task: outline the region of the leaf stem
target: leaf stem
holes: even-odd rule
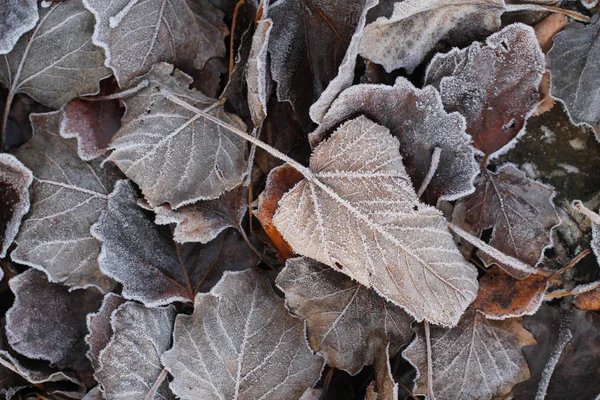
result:
[[[6,103],[3,114],[2,118],[2,122],[0,126],[0,152],[4,152],[5,132],[7,124],[9,111],[12,104],[13,99],[13,95],[11,90],[9,93],[6,99]]]
[[[245,0],[239,0],[235,6],[234,10],[233,15],[232,23],[230,33],[230,54],[229,61],[228,76],[231,76],[234,66],[234,50],[235,30],[240,7],[245,3]]]
[[[426,190],[436,172],[439,165],[440,158],[441,152],[441,148],[435,147],[431,160],[429,169],[419,189],[417,194],[417,198],[420,198]]]
[[[553,273],[547,278],[548,280],[555,277],[556,276],[562,274],[563,272],[577,264],[578,262],[586,256],[591,253],[591,249],[586,249],[574,258],[564,267],[557,271]]]
[[[432,354],[430,333],[430,325],[428,321],[424,319],[424,326],[426,343],[427,363],[427,373],[428,375],[427,380],[428,384],[427,393],[427,398],[431,399],[435,399],[433,388],[433,377]]]

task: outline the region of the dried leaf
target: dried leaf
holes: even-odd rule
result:
[[[375,358],[375,362],[374,366],[375,370],[375,379],[367,388],[366,400],[398,400],[398,384],[394,382],[392,375],[389,359],[390,358],[389,343],[382,343],[378,352]]]
[[[92,44],[92,34],[94,27],[94,17],[85,10],[80,0],[54,3],[47,8],[41,8],[39,21],[35,29],[21,37],[11,52],[3,56],[4,60],[0,64],[0,81],[9,87],[8,104],[17,93],[25,93],[48,107],[59,109],[71,99],[78,96],[97,93],[99,80],[110,75],[110,71],[104,67],[104,56],[101,49]]]
[[[571,205],[591,220],[591,231],[592,233],[591,248],[600,264],[600,215],[592,211],[588,208],[579,200],[575,200]]]
[[[100,386],[98,385],[89,391],[81,400],[104,400],[104,399]]]
[[[137,197],[135,191],[127,181],[119,181],[110,197],[108,209],[91,229],[93,233],[102,243],[102,250],[99,259],[100,267],[103,272],[123,284],[122,294],[125,298],[140,301],[149,307],[168,304],[177,301],[192,302],[197,292],[209,290],[219,279],[225,270],[242,270],[258,264],[258,258],[236,232],[232,230],[223,232],[215,239],[207,244],[194,244],[178,245],[173,242],[171,237],[160,232],[136,204]]]
[[[600,288],[595,289],[578,295],[574,298],[573,303],[576,307],[583,310],[600,311]]]
[[[134,0],[84,0],[85,7],[94,14],[96,21],[94,36],[94,44],[103,48],[107,56],[106,65],[112,69],[121,87],[128,86],[134,78],[150,71],[153,64],[160,62],[175,63],[190,70],[194,67],[201,69],[209,58],[225,55],[224,38],[228,32],[222,20],[222,13],[205,1],[196,0],[200,4],[193,4],[185,0],[173,0],[168,3],[164,0],[148,0],[141,4]],[[193,14],[191,7],[197,8],[202,14]]]
[[[365,365],[373,363],[377,353],[388,337],[390,338],[389,351],[394,354],[413,337],[410,325],[412,320],[403,310],[388,303],[374,291],[363,286],[331,268],[308,258],[294,258],[287,261],[286,266],[277,277],[276,284],[286,295],[286,305],[291,312],[307,321],[307,338],[313,350],[325,356],[329,366],[344,370],[355,376]]]
[[[22,217],[29,211],[30,204],[29,193],[29,188],[33,180],[33,176],[30,170],[26,167],[17,159],[13,156],[5,153],[0,153],[0,236],[1,242],[0,255],[0,259],[5,257],[9,248],[18,232],[21,222]],[[2,279],[3,273],[0,269],[0,279]]]
[[[247,63],[247,88],[248,92],[247,96],[247,100],[252,121],[255,127],[260,127],[267,114],[267,102],[270,95],[270,89],[268,83],[268,76],[267,53],[273,21],[264,17],[267,9],[263,10],[263,18],[257,23],[253,38],[249,56]]]
[[[572,23],[554,38],[554,44],[548,55],[550,72],[552,76],[551,83],[551,95],[564,103],[572,121],[577,124],[583,123],[593,127],[600,122],[600,97],[596,95],[600,89],[600,72],[597,67],[600,62],[600,17],[596,14],[592,24],[586,25],[579,23]],[[600,130],[596,130],[596,136],[600,139]]]
[[[538,275],[532,275],[524,279],[519,280],[511,276],[498,267],[492,267],[479,281],[479,288],[478,295],[471,307],[480,312],[490,319],[503,319],[534,314],[542,304],[548,284],[545,277]]]
[[[21,376],[28,382],[32,384],[39,384],[51,382],[58,382],[80,384],[80,382],[69,374],[57,371],[57,368],[51,368],[47,363],[29,359],[23,356],[16,354],[12,354],[5,350],[0,350],[0,365],[5,368]],[[5,344],[3,348],[9,348]]]
[[[10,400],[22,389],[31,386],[29,382],[21,376],[10,369],[0,365],[0,394],[3,399]]]
[[[35,0],[27,0],[23,1],[17,0],[3,0],[2,5],[2,11],[0,14],[0,54],[5,54],[11,51],[21,36],[35,26],[39,18],[37,3]]]
[[[230,227],[241,230],[241,223],[247,211],[248,188],[242,185],[230,191],[226,192],[217,199],[202,201],[173,210],[167,205],[161,205],[153,209],[156,214],[155,223],[161,225],[176,224],[173,236],[175,241],[179,243],[195,242],[208,243],[224,230]]]
[[[330,130],[349,118],[361,114],[390,129],[391,133],[400,141],[400,151],[407,171],[415,187],[419,188],[430,168],[433,151],[436,147],[441,149],[441,158],[437,171],[429,185],[429,196],[434,204],[438,197],[447,200],[456,199],[474,191],[473,182],[479,170],[469,136],[465,132],[465,120],[457,113],[448,114],[444,111],[440,96],[434,88],[428,87],[422,90],[416,88],[404,78],[398,78],[393,86],[367,84],[355,85],[343,91],[333,103],[318,129],[309,136],[314,147]]]
[[[123,297],[114,293],[107,293],[104,297],[100,309],[96,312],[90,314],[86,317],[88,332],[85,338],[88,348],[86,355],[91,362],[95,371],[99,368],[99,356],[101,351],[106,347],[113,335],[113,330],[110,322],[112,313],[115,310],[126,301]]]
[[[466,308],[477,295],[476,269],[465,261],[456,247],[442,214],[434,208],[419,202],[402,162],[397,141],[387,129],[361,116],[342,125],[327,141],[320,144],[313,152],[310,163],[312,179],[303,179],[279,201],[279,207],[273,219],[275,226],[297,253],[310,257],[332,267],[341,266],[341,271],[365,286],[372,288],[419,320],[425,319],[433,323],[449,326],[455,325]]]
[[[293,317],[286,311],[283,301],[273,291],[267,279],[251,270],[237,273],[226,273],[222,279],[212,290],[210,294],[200,294],[196,297],[194,314],[190,316],[180,315],[176,317],[173,348],[162,355],[162,362],[175,378],[170,386],[174,393],[182,399],[222,399],[226,398],[249,399],[280,399],[297,398],[318,380],[324,363],[321,357],[312,354],[305,341],[302,320]]]
[[[31,190],[31,210],[24,220],[20,231],[16,239],[18,246],[11,254],[12,260],[45,271],[52,282],[62,282],[72,288],[97,287],[102,290],[107,290],[113,285],[112,281],[100,272],[97,260],[101,245],[92,236],[89,231],[108,204],[108,196],[118,176],[115,168],[101,167],[101,160],[85,162],[78,157],[75,140],[62,138],[58,133],[59,127],[59,112],[32,115],[31,119],[35,133],[31,140],[15,152],[15,156],[33,172],[35,178]]]
[[[428,70],[440,69],[439,62],[444,64],[443,70],[449,72],[448,65],[458,64],[451,74],[440,79],[440,72],[428,74],[427,82],[439,88],[444,106],[447,111],[459,111],[467,120],[467,131],[473,138],[474,146],[488,156],[498,152],[522,132],[527,118],[534,110],[539,101],[538,87],[545,69],[544,53],[542,53],[532,28],[523,24],[512,24],[495,34],[487,38],[485,45],[477,42],[465,49],[434,57]]]
[[[96,311],[100,306],[103,297],[99,292],[93,289],[69,291],[64,285],[49,283],[43,273],[33,268],[9,280],[9,284],[15,295],[15,302],[6,315],[6,332],[9,344],[18,352],[30,358],[47,360],[61,368],[71,368],[77,370],[86,370],[90,368],[89,360],[85,357],[86,345],[84,338],[87,332],[86,319],[87,314]]]
[[[559,13],[552,13],[534,26],[534,31],[541,49],[545,54],[552,47],[553,41],[553,37],[558,33],[570,22],[566,15]]]
[[[454,0],[409,0],[402,2],[396,2],[391,17],[381,17],[367,25],[361,44],[361,55],[376,63],[383,65],[387,72],[404,67],[410,74],[419,65],[439,41],[446,40],[455,45],[468,43],[477,37],[484,36],[500,28],[500,18],[505,9],[504,0],[476,0],[467,2]]]
[[[545,248],[552,246],[551,230],[561,222],[553,203],[554,192],[551,188],[530,179],[512,165],[504,164],[495,174],[486,170],[476,184],[476,191],[456,205],[453,215],[453,222],[477,236],[487,229],[493,228],[489,244],[498,250],[531,266],[536,266],[542,259]],[[490,257],[482,254],[482,259],[488,264],[497,262]]]
[[[500,321],[490,321],[474,310],[468,310],[457,326],[451,329],[431,327],[431,338],[433,381],[433,390],[436,399],[474,399],[479,400],[497,398],[507,395],[515,384],[529,378],[529,369],[520,348],[535,343],[533,335],[523,328],[522,323],[515,319]],[[417,368],[418,376],[413,392],[418,395],[426,395],[428,383],[426,347],[423,327],[419,326],[416,331],[416,337],[402,354],[408,360]]]
[[[151,72],[140,79],[149,81],[148,86],[129,99],[124,100],[127,110],[122,122],[122,126],[111,142],[112,154],[108,157],[131,179],[140,186],[144,195],[153,207],[166,202],[175,208],[201,200],[217,198],[224,192],[239,185],[246,170],[244,158],[246,145],[242,139],[228,130],[166,99],[159,89],[164,87],[230,124],[245,130],[245,126],[237,117],[222,110],[220,105],[215,105],[213,100],[192,89],[187,89],[192,82],[189,76],[165,63],[153,65]]]
[[[119,307],[112,315],[111,324],[114,334],[106,347],[100,354],[99,362],[100,367],[95,376],[104,389],[106,399],[117,400],[144,399],[149,400],[170,398],[168,383],[161,364],[160,357],[171,346],[171,336],[175,314],[175,310],[173,306],[161,308],[149,308],[134,302],[127,302]]]

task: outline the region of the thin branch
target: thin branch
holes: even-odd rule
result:
[[[566,266],[555,272],[547,278],[548,280],[553,278],[561,274],[568,269],[574,266],[586,256],[591,253],[591,249],[586,249],[570,261]]]
[[[232,23],[230,31],[230,56],[229,61],[228,76],[231,76],[234,66],[234,49],[235,29],[238,15],[240,7],[245,3],[245,0],[239,0],[236,5],[234,9]]]
[[[545,295],[545,299],[566,297],[566,296],[583,294],[584,293],[600,288],[600,281],[596,281],[587,284],[579,285],[574,288],[570,290],[563,289],[552,292]]]
[[[428,186],[436,172],[439,165],[440,158],[441,152],[441,148],[435,147],[431,160],[429,169],[419,189],[417,194],[417,198],[420,198],[426,190]]]

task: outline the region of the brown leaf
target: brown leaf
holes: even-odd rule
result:
[[[573,301],[573,304],[580,309],[585,310],[600,311],[600,288],[577,295]]]
[[[307,324],[307,338],[313,350],[325,356],[329,366],[347,371],[354,376],[365,366],[372,363],[381,347],[389,337],[388,350],[393,355],[405,344],[409,342],[412,336],[410,327],[412,319],[400,308],[388,303],[374,291],[353,281],[348,277],[323,264],[305,257],[289,259],[286,263],[286,267],[277,275],[276,285],[285,293],[286,305],[290,311],[306,320]]]
[[[513,257],[531,266],[536,266],[541,260],[545,248],[551,245],[551,230],[561,222],[552,201],[555,192],[550,188],[529,178],[509,163],[499,168],[497,173],[485,171],[476,184],[476,191],[458,203],[453,212],[453,222],[477,236],[487,229],[494,228],[489,244],[505,254]],[[482,254],[482,259],[489,264],[497,262],[490,257]],[[512,275],[516,271],[511,270]]]
[[[545,54],[552,47],[553,41],[553,37],[565,27],[570,22],[567,16],[561,13],[552,13],[534,26],[534,31],[541,49]]]
[[[534,314],[542,304],[548,284],[545,277],[538,275],[531,275],[525,279],[519,280],[513,277],[496,266],[492,266],[479,281],[479,287],[478,296],[470,306],[480,312],[488,318],[493,319],[503,319]]]
[[[527,118],[539,101],[538,87],[545,69],[545,60],[532,28],[523,24],[512,24],[495,34],[487,38],[485,45],[477,42],[462,50],[454,50],[450,53],[434,57],[428,69],[437,70],[439,63],[447,63],[446,58],[460,59],[450,75],[444,76],[428,74],[426,82],[439,88],[446,111],[459,111],[467,119],[467,131],[473,138],[474,146],[488,156],[498,152],[522,132]],[[444,67],[443,72],[449,71]]]
[[[398,400],[398,384],[394,382],[394,381],[391,371],[390,360],[389,343],[382,343],[375,358],[374,369],[375,367],[375,379],[367,388],[366,400]]]
[[[0,259],[5,257],[9,248],[18,232],[21,222],[22,217],[29,211],[30,204],[29,193],[29,187],[33,180],[33,175],[30,170],[23,165],[18,159],[9,154],[1,153],[0,158],[0,241],[1,245],[0,250]],[[2,279],[3,273],[0,269],[0,279]]]
[[[113,332],[110,321],[112,312],[118,308],[122,304],[127,301],[121,296],[114,293],[107,293],[104,297],[100,309],[93,313],[88,314],[86,319],[87,323],[88,333],[85,338],[88,348],[86,355],[91,362],[94,369],[97,370],[99,366],[98,360],[101,351],[106,347],[112,336]]]
[[[515,384],[529,378],[529,370],[520,348],[535,343],[533,335],[523,328],[522,323],[515,319],[500,321],[487,320],[483,315],[471,309],[465,313],[457,326],[451,329],[431,326],[431,341],[433,380],[433,391],[436,399],[442,400],[446,399],[479,400],[497,398],[507,395]],[[423,326],[419,325],[416,330],[416,337],[402,354],[407,359],[417,368],[418,376],[413,392],[418,395],[426,395],[428,383],[426,345]]]
[[[199,291],[208,291],[215,284],[226,270],[243,270],[256,265],[259,261],[258,257],[236,231],[230,230],[223,232],[212,241],[206,244],[191,244],[179,245],[172,241],[172,235],[165,235],[150,221],[136,203],[137,195],[129,182],[123,180],[116,183],[115,192],[110,196],[108,209],[92,228],[92,232],[102,243],[102,249],[99,258],[100,267],[103,272],[123,284],[122,294],[125,298],[140,301],[150,307],[167,304],[177,301],[191,302]]]

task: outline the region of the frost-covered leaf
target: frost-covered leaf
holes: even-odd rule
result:
[[[398,400],[398,385],[393,378],[389,359],[390,355],[390,344],[383,342],[376,355],[374,364],[375,374],[375,379],[367,388],[366,400]]]
[[[36,0],[1,0],[0,23],[0,54],[4,54],[9,53],[23,34],[33,28],[36,24],[39,18],[38,8]]]
[[[90,368],[89,360],[85,357],[86,345],[84,338],[87,332],[86,315],[99,309],[103,296],[95,289],[76,290],[69,292],[65,285],[49,283],[44,273],[31,269],[9,280],[9,285],[15,296],[15,302],[6,315],[6,332],[9,344],[18,352],[30,358],[47,360],[61,368],[71,368],[77,370],[86,370]]]
[[[504,319],[508,318],[534,314],[539,308],[543,302],[548,284],[546,278],[540,275],[533,275],[521,280],[515,278],[511,276],[498,267],[494,266],[488,270],[484,276],[479,280],[479,288],[478,295],[471,307],[480,312],[490,319]]]
[[[593,127],[600,122],[600,97],[598,93],[600,89],[600,71],[597,67],[600,63],[600,17],[596,14],[592,24],[572,23],[554,38],[554,44],[548,55],[549,69],[551,73],[551,95],[564,103],[571,119],[576,123],[584,123]],[[596,128],[596,136],[600,139],[600,128]]]
[[[277,277],[276,284],[285,293],[286,305],[292,313],[301,317],[307,321],[307,337],[313,350],[324,355],[329,366],[347,371],[351,374],[357,374],[364,366],[372,363],[377,353],[388,336],[390,341],[389,348],[390,354],[395,354],[401,346],[409,342],[412,336],[410,325],[413,320],[401,309],[391,304],[372,290],[352,280],[348,277],[323,264],[307,258],[295,258],[287,261],[286,266]]]
[[[72,100],[64,106],[61,111],[60,126],[60,135],[66,138],[77,138],[78,152],[81,159],[89,161],[105,153],[113,136],[118,130],[120,126],[120,120],[122,115],[118,100],[112,100],[100,101],[78,98]],[[116,88],[116,83],[111,86],[109,82],[101,86],[100,95],[107,95]]]
[[[174,208],[204,199],[213,199],[240,184],[247,167],[244,159],[246,146],[243,140],[227,129],[165,98],[160,90],[165,87],[171,92],[228,123],[245,130],[245,126],[235,115],[226,113],[218,103],[189,87],[192,81],[189,76],[165,63],[154,64],[150,73],[140,79],[149,81],[148,86],[132,97],[125,100],[126,110],[121,129],[114,137],[110,147],[113,151],[109,158],[131,179],[140,186],[144,195],[153,207],[168,202]]]
[[[270,95],[270,88],[268,84],[268,74],[267,53],[273,22],[271,19],[265,18],[268,8],[266,3],[263,10],[263,18],[257,22],[247,63],[247,101],[252,121],[255,127],[260,127],[266,116],[267,112],[267,102]]]
[[[3,366],[0,366],[0,394],[2,398],[8,400],[12,399],[15,394],[22,389],[31,386],[29,382],[21,376],[12,370]]]
[[[225,55],[224,38],[229,33],[222,20],[222,13],[205,0],[195,0],[197,4],[183,0],[146,0],[138,4],[138,0],[84,0],[85,7],[94,14],[96,21],[94,36],[94,43],[104,49],[107,57],[106,65],[112,69],[121,87],[125,87],[136,77],[149,72],[153,64],[160,62],[175,63],[182,68],[189,69],[196,67],[201,69],[209,58]],[[199,13],[195,15],[191,7],[197,8]]]
[[[529,378],[529,369],[520,348],[535,343],[533,335],[523,328],[522,323],[515,319],[500,321],[487,320],[484,316],[473,310],[468,310],[457,326],[451,329],[431,327],[431,355],[432,361],[433,391],[436,399],[442,400],[446,399],[477,400],[500,398],[508,394],[514,385]],[[418,395],[426,395],[428,385],[427,360],[425,336],[423,326],[416,328],[416,337],[402,354],[417,368],[418,376],[413,392]]]
[[[104,400],[104,398],[100,386],[98,385],[89,391],[81,400]]]
[[[399,141],[404,165],[415,187],[419,188],[430,168],[434,147],[441,149],[440,162],[435,174],[428,186],[428,195],[434,204],[438,197],[451,201],[474,191],[473,181],[479,170],[474,158],[474,150],[470,144],[471,140],[465,132],[465,120],[457,113],[447,113],[443,108],[439,94],[433,87],[427,87],[422,90],[416,88],[406,79],[398,77],[394,86],[366,84],[356,85],[344,90],[333,103],[317,130],[309,136],[314,147],[330,130],[346,120],[359,114],[364,114],[375,122],[388,128]]]
[[[174,393],[182,399],[286,399],[297,398],[318,380],[324,363],[322,357],[312,354],[304,337],[304,325],[301,320],[290,315],[284,305],[284,301],[275,294],[266,278],[251,269],[240,273],[227,273],[209,294],[200,294],[196,297],[194,312],[191,316],[180,315],[176,318],[173,348],[163,354],[162,361],[174,378],[170,386]]]
[[[88,333],[85,338],[88,348],[86,355],[91,362],[94,369],[97,370],[99,366],[98,360],[100,353],[106,346],[112,337],[113,333],[111,322],[111,315],[114,310],[127,301],[123,297],[114,293],[107,293],[104,297],[100,309],[96,312],[89,314],[86,319],[87,323]]]
[[[486,39],[486,45],[476,42],[466,49],[435,56],[428,69],[436,73],[429,73],[427,82],[439,88],[444,106],[447,111],[458,111],[467,119],[467,131],[473,138],[473,145],[487,155],[496,153],[512,140],[523,130],[526,119],[539,103],[538,87],[545,69],[545,61],[532,27],[522,24],[512,24]],[[441,77],[441,70],[449,72],[453,63],[457,65],[449,76]]]
[[[111,324],[114,334],[106,347],[100,354],[100,367],[94,375],[103,388],[105,397],[112,400],[144,399],[149,400],[173,398],[169,393],[168,382],[160,360],[161,355],[170,347],[175,311],[173,306],[161,308],[149,308],[134,302],[127,302],[119,307],[113,314],[111,318]]]
[[[593,251],[600,264],[600,215],[594,212],[588,208],[579,200],[575,200],[572,204],[577,210],[581,212],[585,215],[590,219],[592,230],[591,228],[592,234],[591,247]]]
[[[202,201],[174,210],[169,205],[161,205],[153,209],[156,214],[155,223],[161,225],[176,224],[173,236],[175,241],[179,243],[195,242],[208,243],[224,230],[230,227],[240,230],[242,221],[247,211],[248,188],[241,185],[236,188],[223,194],[218,199]]]
[[[81,383],[72,376],[59,371],[55,368],[51,368],[47,363],[37,360],[32,360],[20,355],[14,353],[14,351],[0,350],[0,368],[5,368],[17,374],[31,384],[40,384],[50,382],[60,382],[71,383],[77,385]],[[5,345],[2,347],[6,348],[9,346]]]
[[[381,17],[367,25],[361,44],[361,55],[383,66],[389,72],[396,69],[404,68],[410,73],[418,66],[439,41],[446,40],[455,45],[464,44],[480,36],[484,36],[498,29],[501,23],[500,18],[505,9],[504,0],[474,0],[470,1],[454,0],[408,0],[395,3],[393,13],[389,18]]]
[[[197,292],[209,290],[219,279],[225,270],[243,270],[257,264],[259,260],[235,230],[224,231],[212,241],[206,244],[199,243],[179,245],[172,241],[172,237],[160,231],[136,204],[137,196],[131,185],[126,181],[119,181],[109,200],[108,210],[102,215],[97,224],[92,227],[92,232],[102,243],[102,249],[99,259],[101,271],[123,284],[122,294],[125,298],[140,301],[150,307],[167,304],[176,301],[192,302]]]
[[[512,165],[506,164],[499,168],[497,173],[485,171],[476,184],[476,191],[456,205],[453,215],[453,222],[478,237],[486,229],[494,228],[489,243],[494,248],[531,266],[535,266],[542,260],[544,249],[552,245],[551,231],[560,221],[553,203],[554,192],[551,188],[530,179]],[[482,259],[488,264],[496,262],[490,256],[482,255]]]
[[[34,173],[34,180],[31,190],[31,209],[23,221],[20,231],[15,240],[19,246],[11,254],[13,261],[45,271],[52,282],[62,282],[73,288],[93,286],[106,290],[111,287],[112,281],[100,272],[97,260],[101,245],[90,233],[90,228],[97,220],[108,203],[108,196],[118,176],[116,170],[109,165],[101,167],[101,159],[86,163],[78,157],[75,140],[62,138],[59,134],[59,112],[52,113],[31,115],[31,119],[34,129],[34,135],[29,142],[15,151],[14,155]]]
[[[442,214],[434,208],[419,202],[398,150],[398,142],[387,129],[361,116],[344,124],[314,150],[310,163],[312,179],[304,179],[282,197],[273,221],[278,230],[297,253],[310,257],[332,267],[341,267],[341,271],[365,286],[374,289],[390,301],[402,307],[419,321],[425,319],[433,323],[450,326],[455,325],[466,308],[474,300],[477,290],[476,269],[466,262],[456,247]]]
[[[31,171],[12,155],[2,153],[0,156],[0,207],[0,259],[5,257],[9,248],[18,232],[21,222],[22,217],[29,211],[30,204],[29,193],[29,186],[31,185],[33,178]],[[4,274],[0,269],[0,280]]]
[[[53,3],[50,7],[40,9],[40,19],[35,28],[21,37],[11,52],[0,57],[0,81],[9,87],[8,102],[18,93],[25,93],[46,106],[57,109],[61,107],[74,97],[97,92],[100,79],[109,76],[110,72],[104,65],[104,56],[101,49],[92,44],[92,35],[94,27],[94,18],[83,6],[80,0]]]

